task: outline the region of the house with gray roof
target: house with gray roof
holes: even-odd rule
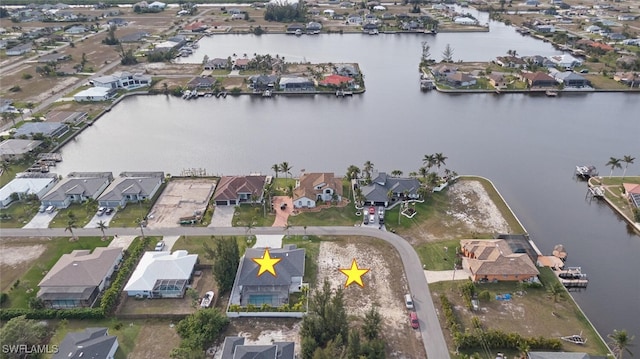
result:
[[[72,203],[81,203],[89,199],[97,199],[99,196],[113,180],[113,176],[111,172],[100,172],[96,173],[88,172],[73,172],[68,175],[68,177],[63,179],[46,194],[41,198],[41,204],[47,206],[52,205],[61,208],[66,208]]]
[[[335,73],[342,76],[352,77],[352,78],[356,77],[360,73],[358,69],[353,65],[349,64],[337,64],[335,67]]]
[[[98,359],[113,359],[119,346],[117,337],[108,334],[108,328],[87,328],[81,332],[72,332],[67,334],[59,346],[58,351],[53,357],[53,359]]]
[[[383,172],[379,172],[376,176],[372,177],[372,182],[361,187],[362,193],[365,198],[365,203],[377,206],[384,206],[386,207],[400,199],[419,199],[420,182],[414,178],[402,178],[392,177]],[[391,193],[391,199],[389,196]]]
[[[574,72],[568,71],[558,72],[560,71],[551,73],[554,78],[560,83],[564,84],[565,88],[580,88],[591,87],[591,82],[584,77]]]
[[[283,248],[275,248],[269,249],[271,258],[277,258],[282,259],[274,266],[277,276],[268,273],[264,273],[258,277],[259,265],[252,259],[264,256],[264,248],[248,248],[242,258],[239,265],[229,301],[229,306],[236,305],[244,307],[250,304],[259,307],[265,304],[275,308],[289,303],[289,297],[291,293],[302,291],[305,265],[305,250],[294,245],[287,245]],[[228,311],[226,315],[231,316],[237,313]],[[260,316],[260,312],[254,312],[251,316]]]
[[[284,76],[280,78],[279,84],[279,88],[283,91],[289,92],[304,91],[315,91],[315,83],[311,80],[305,77],[293,76]]]
[[[527,354],[527,359],[602,359],[606,358],[602,356],[593,356],[585,353],[573,352],[538,352],[532,351]]]
[[[153,197],[161,186],[164,180],[164,172],[124,172],[110,184],[98,198],[98,202],[99,206],[116,208],[118,207],[122,208],[126,207],[127,203],[137,203]]]
[[[212,77],[203,77],[199,76],[194,78],[187,83],[186,87],[191,90],[211,90],[216,81],[216,79]]]
[[[149,36],[149,33],[145,31],[141,31],[121,36],[118,40],[121,42],[126,43],[130,43],[139,42],[143,40],[145,38]]]
[[[229,359],[294,359],[295,342],[274,342],[270,345],[245,345],[245,337],[226,337],[223,344],[222,351],[222,358]]]
[[[97,87],[104,87],[112,89],[120,89],[120,88],[128,90],[136,89],[142,87],[149,86],[151,82],[151,76],[146,74],[138,73],[133,74],[125,71],[121,72],[116,72],[110,75],[100,76],[88,82]]]
[[[20,139],[7,139],[7,140],[0,142],[0,160],[7,160],[20,159],[25,155],[38,148],[43,142],[38,140]]]
[[[39,289],[37,296],[44,304],[46,308],[61,309],[84,307],[92,307],[95,303],[99,294],[111,284],[111,278],[115,270],[122,259],[123,247],[96,247],[93,252],[89,250],[75,250],[68,254],[63,254],[53,267],[47,273],[38,285]]]
[[[204,65],[204,69],[207,70],[226,69],[230,67],[230,63],[229,59],[217,58],[213,58],[215,59],[209,59]]]
[[[5,52],[7,56],[20,56],[24,54],[28,53],[32,51],[33,46],[30,42],[26,44],[18,45],[6,50],[6,52]]]
[[[249,83],[251,88],[255,91],[262,91],[268,89],[273,89],[278,81],[278,75],[269,75],[263,74],[261,75],[255,75],[248,78]]]
[[[34,134],[42,134],[44,137],[57,138],[61,137],[69,131],[69,127],[65,124],[61,123],[33,122],[25,123],[17,129],[14,135],[17,138],[24,136],[28,138],[32,138]]]

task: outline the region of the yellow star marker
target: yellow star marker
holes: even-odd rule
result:
[[[369,269],[362,269],[358,268],[357,262],[355,258],[354,258],[351,265],[351,268],[346,269],[338,269],[347,276],[347,279],[344,287],[348,287],[351,283],[356,283],[362,287],[364,287],[364,284],[362,280],[362,276],[368,272],[369,272]]]
[[[258,276],[261,276],[263,273],[268,272],[272,274],[275,278],[277,275],[274,266],[281,261],[281,258],[271,258],[268,248],[266,248],[262,258],[253,258],[251,259],[261,267],[258,272]]]

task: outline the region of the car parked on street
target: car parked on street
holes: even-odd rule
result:
[[[419,328],[419,324],[418,319],[416,312],[411,312],[409,318],[410,316],[410,323],[412,328],[417,329]]]

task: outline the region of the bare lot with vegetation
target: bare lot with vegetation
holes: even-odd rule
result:
[[[148,223],[149,227],[164,228],[177,226],[180,217],[193,216],[196,211],[200,211],[204,213],[215,188],[217,181],[211,178],[201,178],[197,179],[174,179],[169,182],[150,212]]]

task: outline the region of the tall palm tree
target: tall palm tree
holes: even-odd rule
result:
[[[275,164],[273,165],[272,165],[271,169],[274,170],[275,174],[275,177],[278,178],[278,175],[280,171],[280,166],[279,164]]]
[[[552,298],[554,303],[564,296],[564,292],[565,290],[562,285],[558,282],[556,282],[547,289],[547,292],[550,298]]]
[[[138,218],[137,220],[136,218],[136,222],[139,227],[141,231],[142,238],[144,241],[145,237],[145,236],[143,228],[146,221],[143,219]]]
[[[364,163],[363,170],[364,174],[365,172],[365,177],[368,179],[372,178],[371,177],[371,172],[373,171],[374,165],[371,161],[367,161]]]
[[[288,184],[286,190],[286,195],[292,199],[293,199],[294,193],[294,188],[293,184]]]
[[[287,174],[291,175],[290,169],[291,171],[292,167],[293,166],[290,166],[288,162],[285,161],[280,164],[280,171],[286,174],[284,175],[288,175]]]
[[[439,168],[440,170],[441,165],[446,165],[445,161],[449,158],[445,156],[444,157],[443,153],[437,153],[433,156],[435,156],[436,163],[436,167],[437,167],[439,172]]]
[[[354,165],[350,165],[347,169],[347,171],[346,175],[348,180],[358,179],[358,175],[361,173],[360,168]]]
[[[629,155],[624,155],[622,161],[625,162],[625,167],[623,173],[623,180],[624,178],[629,164],[633,164],[635,159],[635,158]]]
[[[423,179],[425,179],[428,173],[428,168],[424,166],[423,166],[419,168],[418,172]]]
[[[437,163],[435,155],[431,154],[427,155],[424,155],[423,160],[423,164],[427,170],[427,171],[431,169]]]
[[[611,339],[611,346],[613,347],[613,351],[617,359],[621,359],[625,351],[629,353],[629,354],[633,356],[633,353],[627,348],[633,344],[630,343],[634,340],[634,336],[629,336],[626,330],[613,330],[615,331],[607,336]]]
[[[65,228],[65,232],[68,231],[69,231],[72,236],[73,241],[78,239],[73,231],[74,228],[77,228],[75,219],[71,218],[70,217]]]
[[[393,170],[391,173],[392,176],[394,177],[398,177],[402,176],[403,172],[404,171],[398,170]]]
[[[100,229],[102,233],[102,240],[105,240],[106,238],[105,231],[108,227],[104,221],[102,220],[101,220],[97,223],[97,227],[96,228]]]
[[[621,161],[620,159],[614,157],[610,157],[610,159],[606,164],[606,166],[610,166],[611,168],[610,177],[612,177],[612,174],[615,168],[622,168]]]

